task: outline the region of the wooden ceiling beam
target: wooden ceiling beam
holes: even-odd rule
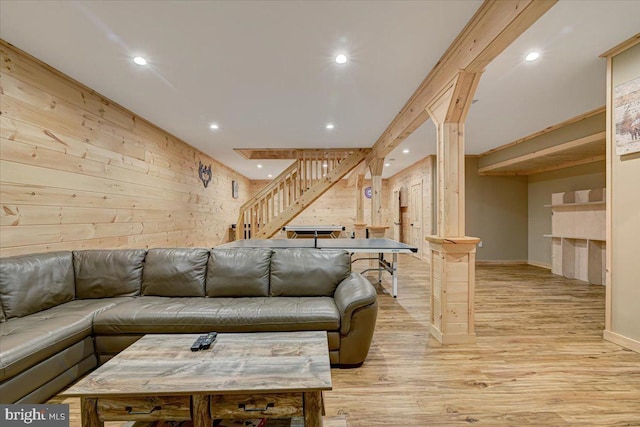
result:
[[[363,160],[356,168],[351,171],[348,177],[347,182],[347,186],[351,187],[357,184],[359,177],[363,177],[363,179],[367,172],[367,166],[365,162]]]
[[[433,103],[456,75],[463,71],[474,74],[481,73],[485,67],[557,2],[557,0],[485,0],[478,10],[414,93],[376,142],[366,159],[367,165],[373,158],[384,158],[407,137],[429,118],[426,108]]]
[[[248,160],[290,160],[299,158],[303,153],[310,154],[314,157],[318,158],[324,156],[328,157],[333,153],[343,153],[355,151],[360,151],[364,150],[365,154],[369,152],[370,148],[276,148],[272,149],[266,148],[238,148],[233,150]]]
[[[248,148],[233,148],[234,151],[239,154],[246,159],[250,160],[277,159],[295,159],[295,149],[266,149],[262,148],[258,149]]]

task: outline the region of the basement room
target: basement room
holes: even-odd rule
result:
[[[0,425],[40,427],[332,427],[485,425],[490,426],[640,426],[640,265],[636,256],[640,239],[640,0],[126,0],[0,0]]]

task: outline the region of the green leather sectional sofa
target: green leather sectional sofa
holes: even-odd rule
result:
[[[156,333],[181,333],[327,330],[330,359],[333,366],[350,367],[361,365],[368,354],[377,315],[376,291],[369,281],[351,269],[350,256],[347,252],[306,249],[223,249],[176,248],[140,250],[94,250],[35,254],[0,259],[0,403],[42,403],[84,374],[115,355],[144,335]]]

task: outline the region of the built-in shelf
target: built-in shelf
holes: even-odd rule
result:
[[[605,199],[606,193],[605,189],[591,189],[552,194],[552,203],[544,206],[552,207],[552,232],[543,236],[551,238],[552,254],[552,273],[596,284],[605,284],[606,239],[605,234],[606,204]]]
[[[569,203],[563,204],[548,204],[543,206],[546,207],[550,207],[554,208],[556,207],[560,208],[565,207],[588,206],[595,206],[599,205],[606,206],[606,202],[602,201],[595,201],[593,202]]]
[[[600,240],[601,239],[587,239],[583,237],[576,236],[562,235],[558,235],[546,234],[542,237],[549,238],[561,238],[565,239],[584,240],[602,241],[606,241],[604,239]]]
[[[560,193],[553,193],[551,203],[553,205],[561,205],[582,204],[594,202],[597,203],[604,203],[606,200],[606,189],[602,188],[603,189],[594,189],[571,191]]]

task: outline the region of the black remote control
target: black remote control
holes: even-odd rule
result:
[[[209,334],[205,336],[201,336],[201,338],[204,337],[204,339],[202,343],[202,349],[209,349],[210,347],[216,339],[217,335],[217,332],[210,332]]]
[[[191,349],[191,351],[199,351],[202,347],[204,340],[207,337],[203,335],[201,336],[199,336],[196,341],[192,344]]]

